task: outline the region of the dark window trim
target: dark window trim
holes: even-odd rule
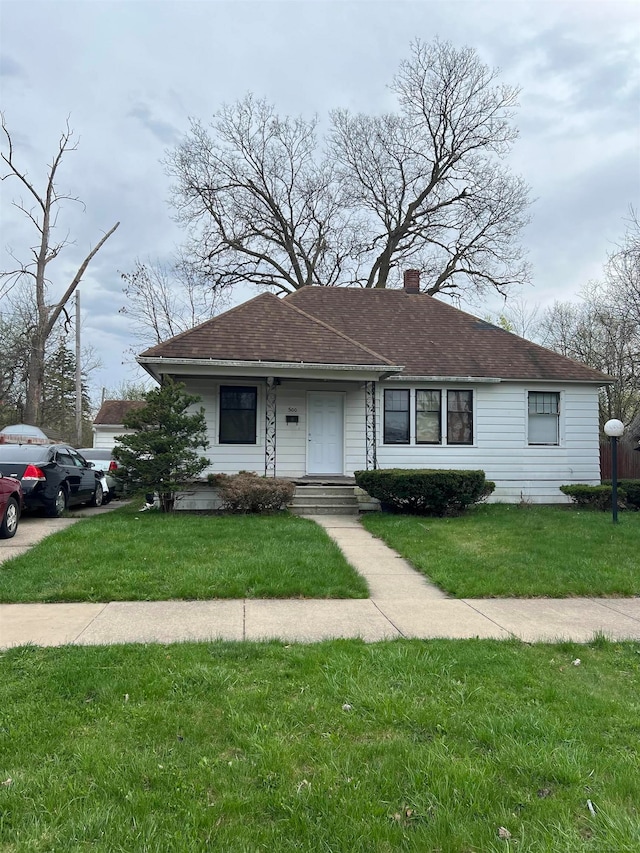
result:
[[[443,441],[442,428],[442,393],[443,389],[435,388],[415,388],[415,441],[416,445],[428,445],[433,446],[442,445]],[[435,441],[422,441],[418,439],[418,411],[427,411],[431,412],[436,410],[431,409],[425,410],[418,410],[418,394],[421,392],[437,392],[439,396],[438,419],[438,439]]]
[[[218,443],[222,445],[257,445],[257,422],[258,390],[257,386],[251,385],[219,385],[218,402],[219,411],[218,424]],[[253,411],[253,440],[248,441],[243,438],[238,440],[222,438],[222,426],[223,412],[235,412],[237,411]],[[222,399],[224,390],[247,392],[252,392],[254,397],[254,405],[252,409],[239,409],[223,408]]]
[[[463,388],[447,388],[447,446],[463,446],[468,447],[474,445],[475,438],[474,431],[474,416],[475,402],[473,389]],[[470,416],[470,441],[452,441],[450,436],[449,419],[449,414],[464,414]],[[471,410],[468,412],[457,412],[449,409],[449,395],[454,393],[467,393],[471,395]]]
[[[383,433],[383,444],[388,445],[411,445],[411,398],[410,389],[384,389],[384,393],[383,408],[384,412]],[[387,411],[393,411],[406,412],[407,418],[406,439],[398,440],[387,440]],[[392,393],[405,393],[407,396],[407,409],[391,410],[387,410],[387,394]]]

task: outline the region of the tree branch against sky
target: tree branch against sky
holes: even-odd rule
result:
[[[497,72],[484,65],[475,51],[436,40],[429,45],[416,41],[391,86],[398,99],[398,112],[381,116],[351,115],[346,109],[331,112],[331,129],[322,147],[317,139],[318,119],[279,117],[272,106],[250,95],[218,111],[208,129],[195,120],[183,141],[167,157],[167,168],[174,181],[173,202],[177,217],[188,232],[188,252],[203,268],[216,291],[245,281],[287,293],[308,285],[358,284],[368,287],[387,287],[399,279],[398,267],[410,264],[421,269],[426,293],[496,290],[505,294],[511,286],[528,281],[529,272],[518,237],[528,219],[529,191],[523,180],[511,173],[504,160],[518,134],[513,119],[519,90],[497,82]]]
[[[600,427],[610,418],[618,418],[628,426],[634,424],[634,436],[640,419],[640,227],[635,210],[631,208],[624,237],[611,253],[604,267],[603,281],[592,283],[583,289],[579,302],[556,302],[544,312],[539,328],[540,342],[562,354],[583,362],[611,376],[616,382],[600,390]]]
[[[386,287],[393,269],[404,263],[423,269],[427,293],[469,288],[481,291],[492,287],[499,291],[528,280],[528,270],[518,243],[519,232],[527,220],[528,188],[522,180],[512,175],[502,161],[518,134],[512,122],[519,90],[496,83],[497,73],[482,63],[473,48],[455,49],[451,44],[437,40],[429,45],[415,41],[410,59],[403,62],[391,88],[398,95],[400,114],[379,117],[351,116],[346,110],[333,112],[333,150],[356,200],[373,214],[370,271],[366,281],[368,287]]]
[[[609,300],[618,307],[620,311],[629,315],[640,328],[640,223],[636,209],[631,205],[626,222],[626,230],[622,240],[610,255],[605,272]]]
[[[79,284],[90,262],[118,227],[118,222],[106,233],[86,256],[60,296],[52,296],[53,289],[48,267],[70,243],[68,236],[58,242],[54,236],[61,204],[66,200],[80,202],[77,198],[59,193],[56,175],[65,155],[77,149],[68,122],[60,137],[57,150],[50,164],[43,191],[36,189],[25,168],[16,162],[13,140],[3,114],[1,124],[5,148],[0,154],[5,170],[1,177],[2,181],[12,179],[18,182],[26,197],[26,201],[21,197],[12,203],[30,222],[35,235],[30,259],[17,259],[15,268],[0,272],[0,294],[5,296],[19,284],[26,290],[32,311],[33,320],[30,331],[28,363],[26,373],[26,396],[24,414],[25,421],[40,426],[43,395],[46,345],[61,314],[66,311],[66,306]]]
[[[132,333],[138,343],[146,347],[152,346],[191,328],[212,317],[224,299],[194,267],[181,258],[165,263],[159,260],[136,261],[132,271],[120,274],[125,286],[123,290],[127,302],[118,312],[130,319]]]
[[[253,283],[289,293],[307,284],[336,284],[340,279],[343,265],[352,251],[352,232],[333,166],[327,159],[317,159],[316,119],[279,117],[268,103],[250,96],[218,111],[209,132],[200,122],[192,121],[189,134],[168,158],[169,173],[175,178],[174,203],[178,220],[189,229],[188,251],[209,277],[215,290],[241,283]]]

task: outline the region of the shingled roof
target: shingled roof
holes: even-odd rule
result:
[[[404,368],[399,376],[461,377],[606,383],[609,378],[598,371],[528,341],[430,296],[393,289],[340,288],[308,286],[282,299],[269,294],[263,294],[203,324],[143,353],[144,358],[215,359],[253,361],[301,362],[306,364],[395,365]]]
[[[265,293],[161,344],[157,345],[142,353],[143,358],[153,357],[189,359],[210,359],[318,364],[391,365],[390,361],[373,348],[350,338],[348,334],[326,324],[320,316],[310,316],[298,307],[269,293]]]
[[[124,422],[124,417],[131,411],[145,405],[145,401],[109,400],[104,400],[93,422],[94,424],[103,425],[107,425],[122,426]]]

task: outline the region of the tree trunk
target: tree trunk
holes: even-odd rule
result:
[[[43,394],[45,350],[45,342],[37,333],[31,342],[27,374],[27,385],[25,399],[24,422],[36,426],[41,426],[41,403]]]

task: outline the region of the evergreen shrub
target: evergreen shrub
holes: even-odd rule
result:
[[[598,510],[609,510],[612,506],[612,485],[602,485],[572,484],[560,486],[560,490],[566,495],[570,497],[574,503],[581,507],[597,509]],[[624,503],[626,498],[626,493],[624,489],[620,487],[618,489],[618,502]]]
[[[389,469],[372,470],[355,472],[356,483],[373,497],[379,499],[383,509],[412,514],[442,516],[459,514],[469,506],[482,500],[494,491],[496,483],[486,480],[484,471],[478,470]]]
[[[640,510],[640,480],[636,479],[623,479],[618,481],[618,490],[622,489],[626,496],[626,503],[628,508],[636,510]]]

